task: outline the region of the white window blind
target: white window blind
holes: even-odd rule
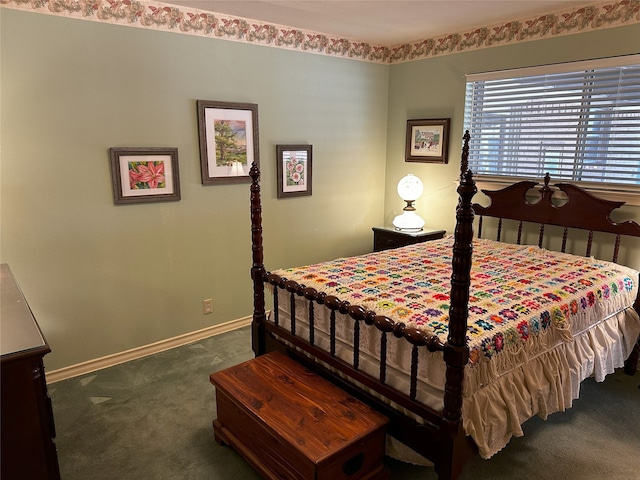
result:
[[[554,180],[584,182],[600,188],[622,191],[640,191],[640,54],[623,57],[473,75],[467,75],[465,111],[465,129],[470,130],[469,167],[475,174],[493,177],[529,178],[538,180],[548,172]]]

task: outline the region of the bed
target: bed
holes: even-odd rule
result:
[[[252,346],[256,356],[275,350],[283,351],[390,417],[389,453],[411,461],[424,458],[432,461],[440,479],[456,479],[468,458],[478,453],[487,459],[505,446],[511,437],[522,435],[521,424],[529,418],[565,410],[579,394],[581,380],[592,375],[599,381],[623,364],[627,373],[634,373],[638,362],[639,310],[638,272],[617,263],[624,237],[640,237],[640,225],[630,221],[614,223],[610,213],[624,203],[601,200],[572,184],[551,185],[548,174],[539,188],[537,182],[519,182],[499,191],[483,191],[491,201],[487,207],[471,203],[477,191],[472,173],[467,169],[469,133],[464,133],[455,232],[441,240],[307,266],[268,272],[264,267],[259,171],[255,164],[251,170],[252,269],[254,310],[252,324]],[[611,261],[593,259],[594,239],[603,233],[614,237]],[[559,228],[562,236],[559,253],[547,249],[545,231]],[[568,245],[585,243],[584,256],[565,253]],[[537,245],[522,244],[523,238],[531,238],[531,224],[536,226]],[[504,242],[507,221],[517,237],[513,243]],[[496,240],[481,237],[493,221]],[[568,236],[574,232],[586,232],[586,240],[574,241]],[[567,198],[559,208],[555,196],[558,191]],[[274,303],[267,316],[266,294]]]

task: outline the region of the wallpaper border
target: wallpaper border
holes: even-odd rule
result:
[[[180,8],[162,3],[144,0],[0,0],[0,6],[9,8],[106,23],[187,34],[240,42],[377,63],[393,64],[456,53],[602,29],[631,24],[640,23],[640,0],[627,0],[594,4],[475,29],[393,46],[376,45],[275,24],[271,24],[245,18],[227,16],[195,9]]]

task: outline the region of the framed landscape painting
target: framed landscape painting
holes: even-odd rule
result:
[[[254,161],[259,167],[258,110],[257,104],[198,100],[197,105],[202,185],[208,185],[250,182],[249,171]]]

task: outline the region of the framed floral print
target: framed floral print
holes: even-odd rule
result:
[[[281,198],[310,195],[312,194],[312,145],[276,145],[277,169],[277,197]]]
[[[177,148],[151,147],[114,147],[109,149],[114,203],[123,204],[174,201],[180,200],[180,190]]]

